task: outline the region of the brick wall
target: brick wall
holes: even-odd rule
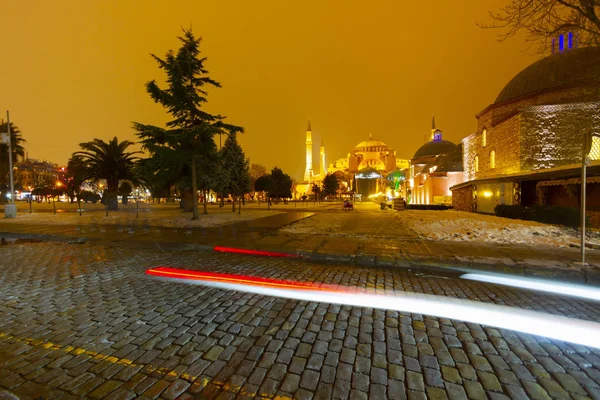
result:
[[[462,188],[452,191],[452,205],[455,210],[462,211],[472,211],[473,199],[473,191],[471,186],[467,186]]]

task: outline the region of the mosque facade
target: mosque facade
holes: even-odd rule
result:
[[[310,195],[312,191],[312,185],[321,183],[327,174],[333,174],[337,177],[340,184],[340,193],[344,195],[356,195],[363,199],[367,197],[388,192],[391,187],[388,180],[391,173],[396,180],[405,175],[402,170],[407,170],[409,165],[408,160],[398,158],[395,150],[382,141],[375,139],[370,135],[369,139],[358,143],[346,156],[331,162],[327,166],[325,148],[321,140],[319,155],[318,173],[316,173],[316,165],[313,161],[313,150],[312,129],[309,121],[306,136],[306,161],[303,182],[296,185],[297,196]],[[397,190],[402,190],[402,186],[398,186]]]

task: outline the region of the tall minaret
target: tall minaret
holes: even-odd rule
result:
[[[432,124],[431,131],[430,140],[433,140],[434,138],[434,134],[436,131],[437,130],[435,124],[435,116],[432,116]]]
[[[306,135],[306,167],[304,177],[304,182],[311,182],[311,174],[313,173],[312,168],[312,133],[310,121],[309,120]]]
[[[320,173],[321,177],[324,177],[326,173],[327,175],[327,170],[325,156],[325,149],[323,139],[321,139],[320,152]]]

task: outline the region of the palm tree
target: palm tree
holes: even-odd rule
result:
[[[107,143],[99,139],[79,144],[83,151],[75,152],[72,158],[82,165],[87,179],[105,179],[107,184],[106,197],[109,210],[118,210],[117,193],[120,180],[135,180],[133,169],[135,164],[138,159],[135,155],[141,152],[126,152],[127,148],[135,143],[126,140],[119,143],[116,136]]]
[[[9,186],[9,169],[8,144],[0,143],[0,193]],[[10,124],[11,138],[11,143],[13,164],[16,164],[18,156],[24,157],[25,151],[21,144],[26,141],[22,137],[21,132],[18,127],[11,122]],[[8,125],[6,121],[0,121],[0,134],[7,132]]]

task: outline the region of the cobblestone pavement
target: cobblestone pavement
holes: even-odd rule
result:
[[[22,398],[155,398],[248,399],[252,398],[345,399],[411,399],[600,398],[600,350],[458,321],[390,311],[284,299],[156,280],[142,275],[146,268],[161,265],[347,285],[369,289],[413,291],[508,305],[589,320],[600,320],[599,304],[578,300],[445,277],[411,273],[404,270],[368,268],[331,264],[317,265],[298,260],[269,259],[198,252],[168,252],[86,244],[36,243],[11,245],[0,247],[0,387]]]

